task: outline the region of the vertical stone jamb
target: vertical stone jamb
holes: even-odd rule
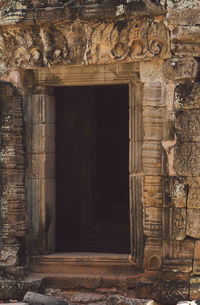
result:
[[[141,94],[142,86],[138,84],[130,84],[129,97],[130,102],[129,105],[129,140],[130,140],[129,144],[130,150],[129,154],[130,158],[129,163],[129,174],[130,180],[129,184],[130,194],[130,222],[131,250],[132,260],[137,263],[141,264],[143,262],[144,248],[144,241],[142,220],[143,216],[142,195],[143,182],[142,163],[141,156],[143,131],[142,124],[142,115],[141,98]]]
[[[31,249],[32,254],[41,254],[53,252],[55,247],[55,194],[55,102],[52,88],[38,87],[29,95],[27,95],[25,106],[26,112],[25,114],[27,131],[26,135],[27,149],[27,177],[26,181],[27,185],[27,195],[29,219],[29,249]]]
[[[163,127],[165,108],[165,84],[163,81],[161,69],[162,62],[154,63],[141,63],[141,80],[144,84],[143,95],[143,114],[144,134],[142,148],[142,161],[144,176],[143,200],[144,210],[143,222],[145,239],[144,263],[146,269],[155,270],[160,270],[162,259],[162,230],[163,226],[162,219],[162,208],[163,204],[162,185],[162,177],[164,173],[163,164],[163,159],[164,159],[162,146],[163,132]]]

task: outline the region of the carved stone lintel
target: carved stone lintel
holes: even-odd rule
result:
[[[116,22],[87,24],[78,22],[70,22],[55,24],[48,27],[29,26],[21,28],[2,29],[0,50],[2,55],[2,66],[4,63],[6,69],[18,67],[24,69],[65,65],[76,65],[99,64],[142,61],[154,58],[164,58],[169,57],[169,40],[167,28],[162,20],[142,19],[137,18],[135,21],[125,22],[120,21]]]

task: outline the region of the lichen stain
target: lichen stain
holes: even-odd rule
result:
[[[200,6],[200,0],[161,0],[161,4],[166,4],[168,9],[176,9],[178,10],[191,9],[195,7],[196,8]]]
[[[0,25],[3,24],[15,24],[19,22],[25,17],[27,6],[22,1],[18,0],[9,0],[5,2],[7,3],[6,4],[2,4],[0,10]]]
[[[174,198],[179,199],[177,198],[181,198],[185,196],[185,192],[186,186],[183,182],[184,181],[180,181],[181,179],[177,180],[176,180],[173,186],[173,188]]]

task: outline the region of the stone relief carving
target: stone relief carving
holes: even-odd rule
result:
[[[0,51],[2,55],[1,64],[7,67],[18,67],[23,69],[44,66],[48,67],[56,65],[109,63],[114,62],[130,62],[157,57],[164,57],[168,56],[168,32],[163,22],[149,19],[142,20],[138,19],[137,21],[126,23],[128,22],[85,24],[77,22],[71,23],[64,23],[48,26],[50,27],[40,27],[36,26],[32,27],[2,29],[1,34]]]
[[[171,233],[170,235],[171,239],[182,240],[184,240],[186,236],[186,209],[180,208],[171,208],[170,211],[170,215],[171,223],[170,227],[171,229]]]
[[[196,177],[194,178],[189,178],[188,181],[188,208],[191,208],[200,209],[200,178]]]
[[[200,174],[200,150],[199,143],[193,142],[180,142],[175,145],[174,150],[174,167],[176,171],[177,175],[188,176],[199,176]]]
[[[19,243],[18,238],[24,238],[26,230],[26,220],[24,172],[25,166],[23,139],[22,98],[17,90],[10,84],[2,82],[0,91],[1,103],[0,102],[1,110],[1,114],[0,118],[1,122],[0,133],[0,163],[1,181],[0,218],[1,253],[0,260],[3,266],[14,265],[17,263],[17,254],[20,246]]]
[[[183,110],[178,110],[177,112],[176,110],[175,130],[178,140],[183,141],[200,141],[200,136],[199,132],[200,128],[200,110],[187,110],[181,111]]]

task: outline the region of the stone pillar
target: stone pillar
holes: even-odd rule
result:
[[[20,249],[25,249],[26,239],[26,223],[25,194],[25,176],[24,141],[23,136],[24,130],[22,106],[22,97],[19,92],[11,83],[1,82],[0,85],[0,161],[0,181],[1,185],[0,202],[0,234],[1,238],[0,243],[0,247],[1,251],[0,256],[0,266],[13,266],[25,264],[25,251]]]
[[[165,101],[165,83],[163,82],[161,69],[162,63],[158,61],[157,63],[141,63],[141,80],[144,84],[143,95],[143,116],[144,132],[142,150],[142,160],[144,176],[144,187],[143,192],[144,214],[143,216],[145,240],[145,256],[144,263],[146,269],[155,270],[160,270],[162,259],[162,230],[163,226],[162,219],[162,207],[163,203],[162,186],[162,177],[164,173],[164,157],[162,145],[164,126],[164,119],[166,106]]]
[[[130,100],[129,109],[129,141],[129,176],[130,181],[129,185],[130,191],[130,226],[131,248],[131,260],[139,264],[143,264],[144,252],[144,242],[143,229],[142,216],[143,212],[142,197],[142,188],[143,184],[144,176],[142,172],[142,139],[143,135],[142,114],[142,85],[139,83],[135,83],[134,86],[130,85],[130,89],[129,96]]]
[[[26,182],[27,186],[27,197],[29,221],[29,248],[32,254],[42,254],[54,251],[55,235],[55,101],[52,88],[37,87],[32,93],[33,94],[27,96],[25,104],[26,130],[27,156],[27,177]]]

